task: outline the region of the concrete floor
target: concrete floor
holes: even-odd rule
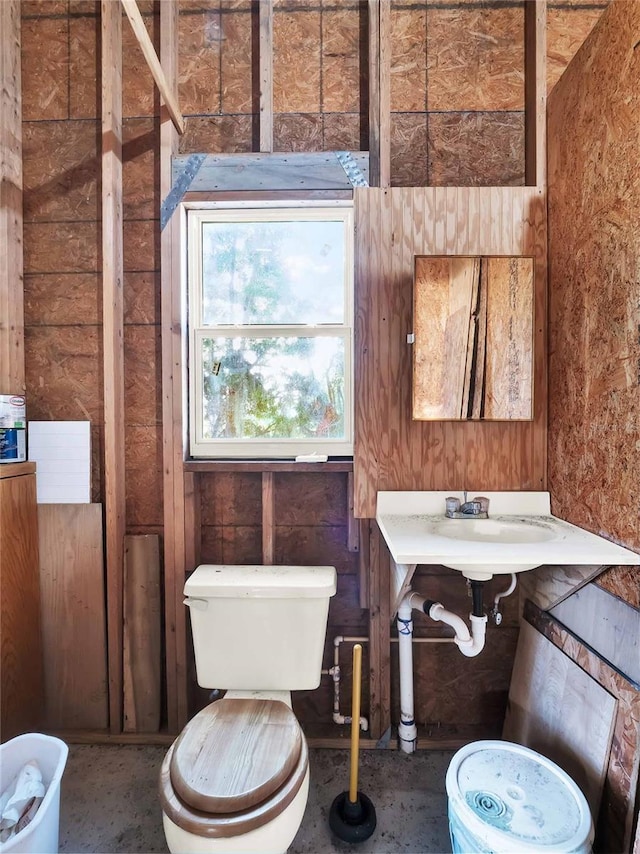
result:
[[[348,787],[349,753],[345,750],[311,750],[311,793],[302,825],[290,849],[290,854],[328,854],[332,852],[372,854],[399,852],[406,854],[443,854],[451,851],[448,832],[445,774],[452,752],[420,752],[410,756],[389,750],[365,750],[361,752],[359,788],[372,800],[377,812],[377,829],[369,840],[355,846],[334,839],[327,824],[332,799]],[[71,746],[67,766],[63,777],[60,823],[60,852],[102,854],[167,852],[157,794],[157,778],[165,748],[130,746]]]

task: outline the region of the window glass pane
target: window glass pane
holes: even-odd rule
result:
[[[205,325],[237,325],[260,324],[268,325],[342,323],[344,316],[345,229],[344,221],[306,221],[274,222],[203,222],[202,227],[202,257],[203,269],[202,316]]]
[[[208,439],[260,439],[345,438],[344,407],[344,340],[339,337],[301,337],[264,338],[226,337],[207,338],[202,340],[203,369],[203,438]]]

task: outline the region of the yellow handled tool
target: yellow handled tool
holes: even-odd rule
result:
[[[339,839],[350,843],[364,841],[372,835],[376,826],[376,813],[372,802],[366,795],[358,791],[358,766],[361,696],[362,647],[359,643],[353,646],[353,671],[351,733],[350,772],[349,791],[343,792],[334,799],[329,814],[329,822],[331,830]]]
[[[349,790],[349,800],[352,804],[357,802],[358,780],[358,770],[361,694],[362,645],[356,643],[353,648],[353,678],[351,727],[350,785]]]

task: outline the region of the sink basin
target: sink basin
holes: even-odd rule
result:
[[[516,519],[516,520],[490,519],[446,519],[431,526],[433,534],[455,540],[462,540],[483,543],[537,543],[551,540],[555,535],[551,526],[537,520]]]
[[[534,545],[551,541],[559,536],[552,523],[533,518],[445,519],[429,519],[424,531],[435,538],[443,538],[452,542],[452,554],[443,556],[442,565],[462,572],[465,577],[474,580],[489,580],[493,575],[517,573],[535,568],[544,561],[537,557]],[[476,559],[471,565],[469,559],[475,552]],[[486,562],[481,562],[484,555]],[[504,561],[510,556],[511,560]]]
[[[495,575],[516,573],[533,569],[541,565],[640,565],[640,555],[551,515],[549,492],[487,492],[480,490],[476,494],[490,498],[489,519],[449,519],[444,515],[446,497],[453,496],[464,501],[463,493],[439,492],[379,492],[376,519],[394,561],[393,585],[398,600],[407,588],[416,565],[442,565],[459,571],[471,580],[488,580]]]

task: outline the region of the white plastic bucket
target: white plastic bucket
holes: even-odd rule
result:
[[[68,753],[68,746],[59,739],[41,734],[29,733],[16,737],[0,746],[0,791],[4,791],[26,762],[35,758],[40,768],[46,788],[45,795],[33,820],[21,831],[5,843],[0,845],[0,854],[58,854],[58,844],[60,800],[60,784]]]
[[[496,740],[476,742],[465,746],[454,755],[446,775],[450,832],[453,854],[483,854],[488,851],[497,854],[540,854],[547,851],[556,854],[590,854],[594,835],[593,824],[586,799],[574,781],[552,761],[533,750],[510,742]]]

